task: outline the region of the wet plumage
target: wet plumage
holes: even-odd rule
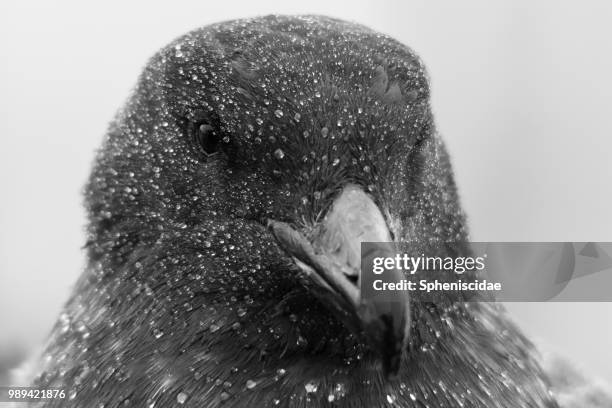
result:
[[[395,242],[466,242],[467,232],[446,152],[433,124],[427,76],[421,61],[410,49],[395,40],[359,25],[322,17],[270,17],[221,23],[191,32],[165,47],[150,60],[126,104],[111,124],[85,191],[89,220],[87,249],[88,264],[51,335],[36,385],[66,388],[69,397],[57,406],[107,407],[125,406],[246,407],[263,406],[556,407],[532,346],[499,307],[488,303],[463,303],[450,297],[433,304],[410,299],[410,311],[391,311],[408,321],[408,336],[399,325],[384,328],[403,346],[398,375],[387,377],[379,345],[354,330],[324,301],[326,297],[270,228],[270,220],[281,223],[316,244],[329,237],[321,226],[330,226],[329,216],[338,197],[350,187],[377,206]]]

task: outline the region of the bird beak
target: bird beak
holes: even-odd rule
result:
[[[293,257],[296,264],[310,279],[315,289],[314,293],[338,315],[346,326],[359,335],[363,335],[369,345],[382,359],[383,370],[387,376],[398,373],[406,345],[410,323],[409,299],[407,293],[400,291],[385,292],[384,296],[364,296],[362,275],[374,257],[395,257],[396,250],[382,213],[369,195],[356,185],[347,185],[335,200],[324,220],[305,236],[285,223],[269,220],[268,227],[284,250]],[[401,271],[394,269],[386,272],[388,280],[399,281],[404,277]],[[371,242],[366,253],[361,252],[361,242]]]

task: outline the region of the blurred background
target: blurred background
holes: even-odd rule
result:
[[[0,365],[12,366],[43,342],[83,265],[84,217],[81,194],[95,151],[113,114],[121,106],[144,64],[155,51],[188,30],[220,20],[274,13],[316,13],[357,21],[395,37],[417,51],[429,68],[437,125],[448,144],[474,241],[612,241],[612,115],[610,98],[612,94],[612,2],[533,0],[439,2],[417,1],[232,1],[118,2],[42,1],[3,1],[0,7],[0,215]],[[517,303],[507,305],[518,323],[545,349],[558,351],[596,377],[612,380],[612,303]]]

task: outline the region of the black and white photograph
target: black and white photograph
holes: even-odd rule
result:
[[[0,407],[151,408],[332,408],[612,408],[612,4],[604,1],[399,1],[114,1],[100,2],[7,0],[0,5],[0,129]]]

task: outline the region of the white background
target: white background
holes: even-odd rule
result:
[[[161,46],[192,28],[225,19],[272,13],[320,13],[357,21],[398,38],[420,54],[428,66],[432,80],[434,110],[453,159],[456,175],[475,241],[612,241],[611,129],[612,61],[612,7],[604,1],[466,1],[445,3],[421,1],[231,1],[164,2],[3,1],[0,7],[0,290],[0,355],[36,346],[45,337],[83,264],[84,219],[79,192],[87,177],[94,151],[115,111],[119,108],[148,58]],[[509,304],[518,322],[544,346],[561,351],[593,374],[612,380],[612,303],[604,304]]]

